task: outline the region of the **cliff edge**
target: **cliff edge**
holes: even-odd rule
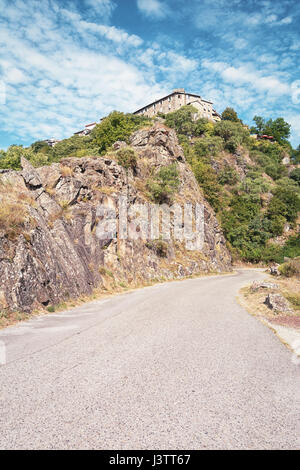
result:
[[[0,219],[0,311],[11,310],[27,312],[91,293],[96,286],[104,290],[117,285],[134,286],[151,280],[174,279],[205,272],[223,272],[231,269],[231,258],[213,210],[206,201],[185,158],[174,131],[158,123],[154,127],[140,130],[133,134],[130,141],[130,150],[137,157],[133,167],[122,166],[116,157],[118,149],[125,148],[125,143],[117,142],[111,154],[101,157],[68,158],[48,166],[33,168],[29,162],[23,158],[21,171],[2,170],[0,174],[0,196],[2,207]],[[178,172],[179,184],[172,202],[182,206],[187,203],[202,205],[204,212],[204,240],[200,250],[189,250],[184,242],[174,238],[174,222],[171,217],[171,237],[169,241],[160,238],[148,240],[143,237],[135,239],[111,235],[100,239],[97,230],[100,221],[103,225],[103,212],[99,211],[99,206],[108,210],[106,214],[115,214],[118,221],[120,214],[120,195],[128,208],[127,224],[134,224],[134,230],[138,233],[143,222],[143,216],[137,222],[130,210],[133,204],[151,205],[147,183],[160,169],[175,164]]]

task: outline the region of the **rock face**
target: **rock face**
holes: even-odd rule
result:
[[[289,307],[287,302],[285,298],[282,295],[278,294],[269,294],[266,298],[264,303],[276,314],[283,313],[293,313],[293,310]]]
[[[10,171],[1,173],[2,188],[6,186],[15,188],[12,195],[14,207],[24,214],[16,221],[14,231],[9,236],[5,228],[5,219],[0,226],[0,311],[5,309],[29,312],[42,306],[55,305],[62,301],[91,293],[95,287],[106,289],[125,284],[134,286],[150,280],[179,278],[193,274],[211,271],[219,272],[231,270],[231,259],[223,236],[212,209],[204,199],[192,172],[186,163],[175,132],[158,123],[153,128],[136,132],[132,137],[130,144],[137,154],[137,168],[127,170],[116,163],[115,154],[102,157],[68,158],[52,165],[35,169],[23,158],[21,172]],[[180,186],[175,202],[182,204],[186,202],[204,204],[204,243],[201,250],[187,250],[184,242],[173,239],[174,222],[172,227],[170,240],[147,240],[143,237],[135,239],[122,238],[113,234],[100,238],[96,235],[100,223],[104,223],[103,214],[97,209],[100,205],[107,209],[105,224],[109,224],[109,214],[115,214],[119,218],[121,208],[118,197],[123,196],[127,210],[134,204],[150,204],[146,181],[161,168],[176,161],[180,177]],[[145,220],[140,218],[138,224],[131,213],[128,217],[128,225],[132,224],[137,234]],[[124,148],[123,144],[118,142],[116,148]]]

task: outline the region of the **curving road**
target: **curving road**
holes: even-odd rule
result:
[[[237,275],[217,276],[161,284],[90,303],[67,312],[37,317],[0,332],[0,345],[6,349],[6,364],[0,367],[0,449],[86,449],[292,449],[299,448],[299,367],[291,361],[291,354],[272,332],[238,305],[235,298],[240,287],[264,275],[255,270],[240,270]]]

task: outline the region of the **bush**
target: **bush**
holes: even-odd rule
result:
[[[215,156],[216,155],[221,152],[224,148],[224,144],[223,140],[219,137],[215,136],[206,136],[202,138],[197,140],[194,145],[194,154],[198,157],[203,157],[211,155]]]
[[[181,134],[191,136],[194,134],[194,128],[195,126],[193,118],[196,113],[197,113],[197,109],[193,106],[187,105],[188,106],[183,106],[178,110],[174,112],[168,113],[166,116],[165,124],[169,127],[174,128],[178,134]]]
[[[235,136],[233,137],[232,137],[226,142],[225,146],[226,150],[227,150],[232,153],[235,153],[237,149],[240,144],[240,139]]]
[[[249,137],[249,131],[244,128],[241,123],[234,122],[228,121],[221,121],[216,124],[214,130],[215,135],[219,136],[226,142],[233,138],[234,138],[237,143],[238,141],[238,145],[244,142],[246,142]]]
[[[199,185],[202,189],[205,197],[212,206],[216,211],[220,209],[220,195],[221,187],[218,182],[216,174],[210,165],[202,161],[194,161],[192,164],[193,171],[197,181]]]
[[[163,258],[167,257],[168,253],[168,244],[167,242],[160,239],[156,240],[146,242],[146,246],[149,250],[150,249],[156,253],[157,255],[158,256]]]
[[[120,149],[117,151],[117,158],[118,164],[122,166],[127,169],[132,168],[132,169],[136,167],[137,161],[136,153],[135,152],[132,148],[129,147],[125,147]]]
[[[179,175],[178,170],[176,164],[172,164],[161,168],[156,175],[152,179],[148,181],[148,186],[150,193],[151,198],[158,203],[165,203],[172,202],[175,194],[180,184]]]
[[[297,258],[284,263],[279,267],[279,271],[282,276],[287,277],[295,277],[300,278],[300,258]]]
[[[222,185],[231,185],[231,186],[236,184],[238,180],[238,176],[235,170],[228,165],[226,165],[224,169],[219,173],[218,178],[218,182]]]
[[[290,178],[296,182],[297,182],[299,186],[300,184],[300,168],[297,168],[293,170],[290,174]]]
[[[274,196],[270,202],[268,209],[268,212],[273,211],[273,214],[279,214],[286,217],[287,221],[293,223],[295,222],[298,216],[298,212],[300,211],[300,197],[293,189],[277,186],[274,192]]]
[[[131,114],[125,114],[121,112],[113,111],[99,124],[94,128],[91,134],[91,137],[93,144],[97,143],[100,154],[105,154],[106,150],[116,141],[121,140],[128,143],[130,135],[135,131],[151,122],[147,117]]]

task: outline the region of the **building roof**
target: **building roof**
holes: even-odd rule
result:
[[[161,101],[166,99],[176,94],[188,95],[194,97],[199,98],[203,101],[212,104],[212,102],[204,99],[199,95],[191,93],[187,93],[184,89],[176,89],[178,90],[173,90],[173,92],[155,101],[144,106],[133,113],[134,114],[135,114],[150,106],[152,106],[160,102]]]

